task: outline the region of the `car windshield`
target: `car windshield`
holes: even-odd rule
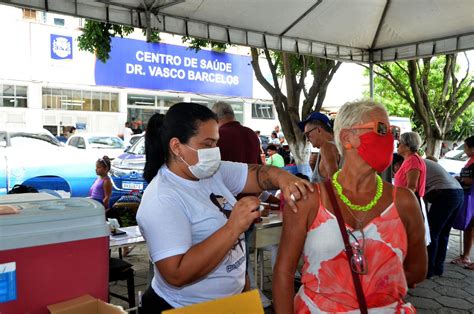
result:
[[[47,134],[36,133],[18,132],[10,133],[10,141],[12,146],[27,146],[31,148],[33,146],[40,146],[49,145],[62,146],[60,142],[55,138]]]
[[[107,149],[111,148],[116,149],[124,149],[124,144],[120,139],[115,137],[101,136],[93,136],[95,137],[91,137],[88,139],[88,143],[94,148],[102,148]]]
[[[143,136],[139,141],[134,144],[129,150],[128,153],[138,155],[144,155],[145,153],[145,141]]]
[[[136,143],[142,136],[132,136],[130,139],[129,143],[131,144],[129,145],[132,145]]]
[[[466,153],[462,152],[459,153],[453,156],[446,156],[445,158],[447,159],[461,161],[467,161],[468,159],[468,157]]]

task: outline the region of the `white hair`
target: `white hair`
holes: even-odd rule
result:
[[[418,133],[414,132],[407,132],[400,135],[400,143],[407,146],[412,152],[417,152],[421,146],[422,142],[421,138]]]
[[[222,101],[218,101],[213,105],[212,109],[216,114],[219,120],[226,118],[234,118],[235,116],[234,112],[231,105],[228,103]]]
[[[370,112],[376,109],[382,110],[387,114],[385,107],[381,104],[371,100],[363,100],[361,101],[349,102],[343,105],[338,112],[334,124],[334,136],[336,145],[341,155],[343,154],[344,150],[343,146],[340,139],[340,133],[342,129],[348,129],[354,126],[359,124],[364,123],[364,117]]]

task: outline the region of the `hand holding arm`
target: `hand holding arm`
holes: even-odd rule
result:
[[[295,202],[295,201],[306,198],[309,190],[313,193],[314,189],[311,183],[303,179],[297,177],[284,170],[280,169],[276,167],[256,165],[249,165],[247,180],[246,184],[243,190],[243,193],[259,193],[265,190],[274,190],[279,188],[283,194],[287,203],[294,212],[298,211]]]

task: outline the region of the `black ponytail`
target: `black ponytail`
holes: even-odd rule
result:
[[[166,163],[170,158],[169,143],[172,138],[177,137],[181,143],[188,143],[189,139],[197,133],[200,122],[205,122],[209,120],[213,120],[218,121],[215,113],[205,106],[193,103],[186,103],[182,102],[172,106],[165,115],[156,113],[150,119],[147,125],[145,137],[145,151],[146,159],[143,177],[149,183],[155,177],[162,165]]]
[[[143,177],[148,183],[151,181],[158,171],[158,170],[165,161],[165,154],[162,143],[160,135],[162,133],[161,130],[164,118],[163,114],[156,113],[149,119],[146,130],[145,137],[145,150],[146,160],[145,164]]]

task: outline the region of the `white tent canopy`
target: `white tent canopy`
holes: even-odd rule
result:
[[[284,51],[348,61],[373,63],[451,53],[474,49],[474,0],[296,0],[290,1],[274,0],[78,0],[0,0],[0,3],[69,15],[137,27],[149,26],[160,31],[240,45]]]

